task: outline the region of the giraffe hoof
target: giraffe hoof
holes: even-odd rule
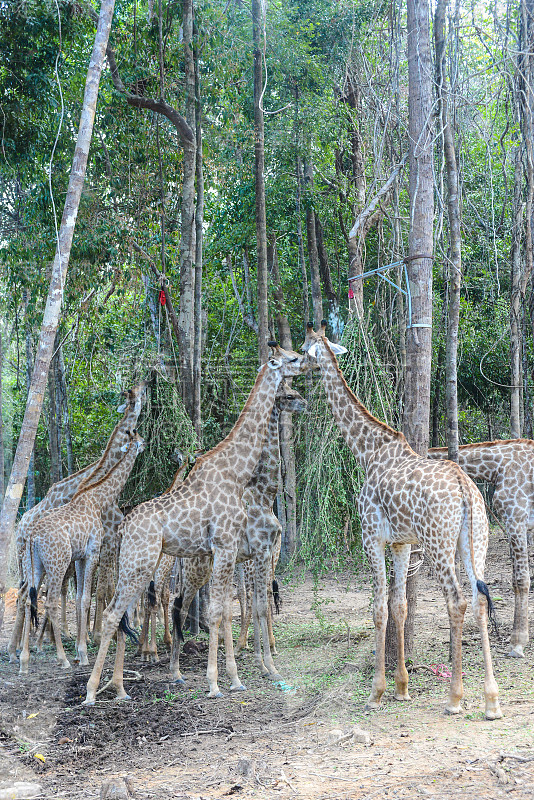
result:
[[[116,699],[121,702],[123,702],[131,700],[131,696],[125,693],[125,694],[121,696],[117,696],[117,698]]]
[[[186,685],[186,681],[182,678],[177,678],[171,682],[174,685],[180,685],[184,686]]]
[[[92,699],[88,699],[86,698],[83,702],[82,700],[82,705],[90,707],[94,706],[96,701]]]
[[[381,703],[374,701],[369,701],[365,704],[364,709],[364,711],[373,711],[378,709],[381,707]]]
[[[487,709],[485,712],[485,718],[489,721],[500,719],[504,716],[500,708],[497,703],[497,706],[491,709]]]
[[[246,691],[246,687],[242,684],[238,685],[240,686],[232,687],[230,688],[230,692],[242,692]]]
[[[444,711],[444,715],[448,716],[450,715],[451,716],[460,714],[461,710],[461,706],[460,705],[454,706],[450,705],[445,707]]]
[[[213,694],[211,693],[208,694],[208,698],[211,699],[216,699],[224,697],[223,693],[220,690]]]
[[[507,657],[512,658],[524,658],[523,645],[518,644],[513,646],[509,652],[507,653]]]
[[[272,672],[274,673],[268,673],[268,674],[264,676],[274,682],[283,682],[283,677],[278,673],[276,672]]]

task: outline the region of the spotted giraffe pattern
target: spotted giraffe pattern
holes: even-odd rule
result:
[[[503,522],[507,530],[512,566],[512,580],[515,599],[514,621],[511,636],[509,657],[524,657],[524,646],[529,642],[528,615],[528,602],[530,583],[530,575],[528,557],[528,532],[534,525],[534,441],[527,438],[476,443],[460,446],[458,464],[472,479],[485,481],[494,485],[493,506],[496,513]],[[428,452],[429,457],[435,459],[447,458],[447,448],[431,448]]]
[[[116,501],[130,473],[137,456],[144,448],[143,439],[135,432],[129,432],[130,442],[123,445],[123,457],[101,478],[99,468],[95,469],[96,480],[87,479],[67,504],[44,515],[29,529],[23,559],[24,584],[18,608],[24,612],[23,646],[20,657],[20,674],[27,674],[30,655],[29,650],[29,640],[32,594],[40,584],[45,572],[47,576],[48,587],[46,602],[46,611],[51,621],[58,661],[65,669],[70,666],[63,648],[57,607],[65,574],[71,562],[75,562],[77,582],[76,610],[77,614],[77,651],[80,665],[88,665],[86,625],[91,596],[92,577],[98,561],[103,532],[101,510],[105,504]]]
[[[421,543],[432,563],[446,600],[451,630],[452,677],[446,711],[451,714],[460,713],[463,694],[462,673],[462,626],[467,604],[455,573],[455,551],[458,546],[472,589],[472,607],[480,631],[485,669],[485,713],[488,720],[502,717],[498,699],[498,688],[493,672],[487,625],[487,601],[478,589],[488,591],[483,581],[488,537],[488,526],[483,499],[476,486],[455,463],[448,461],[432,461],[415,454],[403,434],[376,419],[358,400],[347,385],[332,348],[347,352],[326,340],[324,325],[318,334],[309,325],[303,348],[313,364],[320,370],[327,397],[343,437],[366,474],[359,499],[363,546],[373,573],[375,641],[375,672],[367,708],[378,708],[385,689],[385,639],[388,610],[387,600],[388,588],[385,560],[385,545],[390,546],[395,579],[391,605],[397,633],[397,666],[395,672],[395,699],[408,701],[408,676],[404,659],[404,625],[407,613],[406,584],[411,544]]]
[[[237,594],[240,605],[240,633],[236,648],[236,655],[243,649],[248,649],[248,635],[250,623],[253,617],[253,604],[255,573],[254,562],[250,560],[239,564],[236,569],[236,576]],[[267,582],[267,590],[268,598],[267,615],[269,642],[272,656],[278,655],[273,629],[273,583],[275,579],[276,566],[280,557],[282,536],[279,531],[272,551],[270,576]]]
[[[247,514],[246,526],[241,533],[236,562],[250,564],[252,569],[253,593],[252,611],[254,622],[254,659],[263,676],[276,680],[282,679],[272,659],[271,646],[274,640],[270,618],[268,597],[273,575],[273,555],[281,536],[281,526],[272,509],[279,485],[280,451],[279,438],[279,418],[281,411],[301,413],[308,407],[303,397],[285,381],[279,387],[269,421],[267,436],[258,462],[243,494],[243,501]],[[196,593],[210,579],[213,559],[209,556],[184,559],[182,570],[182,598],[181,621],[187,616],[190,604]],[[179,668],[180,639],[175,635],[171,660],[173,674],[176,680],[183,680]],[[249,624],[250,620],[242,615],[243,626]],[[243,627],[238,647],[245,635]]]
[[[105,449],[99,461],[95,462],[54,484],[42,500],[22,516],[15,534],[15,543],[18,562],[20,579],[22,579],[22,560],[28,529],[44,514],[53,509],[59,508],[71,500],[80,486],[89,476],[93,480],[104,476],[123,455],[121,449],[129,440],[128,431],[135,429],[146,394],[147,380],[142,382],[123,393],[124,401],[116,410],[124,415],[112,432]],[[17,661],[16,652],[22,632],[22,616],[19,626],[15,625],[8,647],[10,664]],[[67,585],[62,594],[62,615],[66,623],[66,597]],[[108,531],[108,523],[106,515],[103,520],[104,530]],[[116,507],[112,513],[113,518],[121,511]]]
[[[230,624],[231,584],[241,532],[246,523],[246,513],[242,499],[243,492],[253,473],[262,450],[276,393],[282,379],[304,372],[305,358],[275,345],[267,363],[261,369],[246,403],[231,433],[212,450],[198,459],[184,482],[176,489],[137,506],[120,525],[121,541],[118,578],[114,597],[104,613],[101,644],[87,687],[86,704],[93,704],[110,641],[125,613],[138,599],[152,577],[162,551],[169,555],[188,558],[200,555],[213,555],[214,561],[209,616],[209,650],[207,674],[210,698],[220,696],[217,665],[218,630],[223,617],[226,666],[233,691],[242,689],[235,662]],[[114,671],[110,684],[121,698],[127,697],[123,684],[125,638],[123,629],[117,631],[117,645]]]

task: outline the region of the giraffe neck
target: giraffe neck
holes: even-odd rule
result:
[[[386,444],[396,442],[404,444],[409,451],[410,449],[402,433],[398,432],[376,419],[356,397],[348,386],[339,368],[335,357],[325,340],[320,340],[317,355],[328,400],[343,437],[359,463],[365,467],[377,450]]]
[[[137,444],[134,440],[126,453],[121,453],[122,458],[111,469],[104,477],[94,480],[91,476],[88,480],[78,491],[74,496],[73,501],[90,502],[101,507],[107,507],[117,500],[133,467],[138,451]]]
[[[264,365],[261,369],[244,407],[235,425],[226,438],[210,451],[198,459],[187,479],[193,481],[200,479],[205,471],[214,469],[231,475],[237,486],[245,487],[252,477],[263,448],[269,419],[272,411],[278,387],[283,377],[279,369],[272,370],[268,365]]]
[[[264,505],[272,507],[278,488],[279,469],[280,463],[279,420],[280,412],[275,402],[268,424],[267,435],[260,457],[245,491],[247,496],[245,499],[258,505]]]

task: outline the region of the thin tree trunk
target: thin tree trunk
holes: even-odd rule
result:
[[[26,510],[32,508],[36,503],[35,480],[35,451],[33,446],[31,453],[28,466],[26,489]],[[25,346],[26,368],[25,372],[26,382],[26,390],[29,396],[33,364],[34,361],[32,348],[31,333],[28,325],[26,330],[25,341]]]
[[[277,515],[282,527],[282,560],[287,562],[294,553],[297,547],[297,506],[296,502],[297,492],[296,470],[295,455],[293,443],[294,438],[293,415],[289,412],[281,412],[279,420],[279,431],[281,462],[281,477],[282,491],[277,494]],[[276,241],[273,237],[270,243],[268,262],[271,266],[272,281],[274,285],[275,317],[279,342],[284,349],[293,349],[290,326],[286,312],[285,299],[281,284],[278,262]]]
[[[434,199],[433,194],[432,72],[430,50],[429,11],[428,0],[407,0],[410,179],[409,183],[410,213],[408,271],[412,300],[412,317],[408,322],[406,345],[407,364],[402,429],[414,450],[423,456],[427,453],[429,433],[432,326],[432,272]],[[408,616],[405,627],[405,651],[408,656],[413,648],[414,634],[414,621],[417,592],[417,572],[413,572],[407,582]],[[386,651],[388,663],[396,662],[396,638],[393,625],[386,638]],[[412,553],[411,564],[419,560],[420,554]]]
[[[62,479],[61,475],[58,426],[56,392],[55,367],[53,358],[48,377],[48,397],[49,401],[48,414],[49,448],[50,454],[50,486]]]
[[[458,173],[453,132],[450,120],[449,106],[451,98],[447,85],[445,70],[445,19],[448,0],[438,0],[435,13],[434,32],[436,59],[436,80],[441,118],[446,179],[449,229],[448,286],[448,319],[446,343],[446,406],[448,459],[458,462],[459,452],[457,375],[457,360],[461,278],[462,274],[461,249],[461,223]]]
[[[515,151],[514,186],[513,217],[511,251],[511,288],[510,321],[511,392],[510,403],[510,432],[511,438],[519,438],[521,434],[521,355],[522,343],[520,317],[522,304],[521,291],[521,236],[523,209],[521,197],[522,179],[521,146],[516,146]]]
[[[320,270],[324,289],[328,304],[328,320],[330,331],[330,338],[335,342],[337,342],[341,334],[339,312],[339,302],[338,297],[333,285],[330,267],[324,241],[322,224],[316,214],[315,216],[316,238]]]
[[[114,0],[102,0],[93,50],[89,65],[76,147],[58,239],[56,254],[53,264],[51,281],[40,334],[38,347],[26,409],[9,481],[0,516],[0,631],[3,623],[4,601],[6,587],[9,545],[23,491],[42,406],[48,372],[61,310],[63,294],[74,230],[85,174],[94,121],[99,84],[114,8]]]
[[[302,294],[303,316],[307,323],[310,320],[309,291],[308,286],[308,280],[304,249],[304,245],[302,229],[301,208],[301,163],[298,154],[296,157],[296,204],[297,234],[298,254],[302,280]]]
[[[320,276],[319,259],[316,237],[315,214],[313,206],[313,166],[309,160],[304,167],[304,176],[306,191],[306,221],[308,252],[310,268],[312,301],[314,328],[319,330],[323,317],[323,307]]]
[[[57,354],[57,364],[59,388],[61,401],[61,409],[67,459],[67,470],[69,475],[74,472],[74,461],[68,401],[68,397],[66,381],[66,374],[63,350],[61,346]]]
[[[260,0],[252,0],[253,43],[254,55],[253,77],[254,97],[255,169],[255,203],[257,254],[257,295],[258,317],[259,360],[260,364],[266,363],[268,356],[268,302],[267,235],[264,172],[264,134],[262,48],[262,42],[265,26],[265,7]]]
[[[196,192],[197,198],[195,216],[196,240],[195,266],[194,313],[193,379],[193,423],[197,436],[199,447],[202,442],[201,391],[202,334],[202,290],[203,268],[203,233],[204,211],[204,185],[202,147],[202,108],[200,100],[200,82],[198,54],[194,49],[195,77],[196,111]]]

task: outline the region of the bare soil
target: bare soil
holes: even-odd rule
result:
[[[41,654],[32,653],[29,677],[19,678],[17,665],[9,665],[5,651],[13,620],[15,592],[11,592],[0,643],[0,787],[14,781],[39,782],[44,798],[171,798],[187,800],[222,798],[304,798],[308,800],[341,800],[347,798],[530,798],[534,797],[534,645],[527,647],[525,660],[509,659],[505,656],[514,608],[507,545],[499,529],[492,534],[485,576],[497,608],[501,636],[492,635],[492,648],[504,719],[489,723],[483,716],[483,672],[477,628],[468,607],[464,632],[465,709],[461,715],[449,718],[443,714],[449,680],[432,672],[447,673],[448,625],[444,602],[429,568],[422,568],[417,618],[417,638],[410,684],[411,702],[398,703],[393,700],[391,675],[381,711],[369,713],[363,710],[372,679],[373,647],[370,578],[366,570],[322,580],[317,586],[309,575],[282,582],[283,606],[275,625],[279,654],[277,664],[286,682],[276,685],[259,677],[249,652],[239,659],[240,676],[248,691],[211,701],[206,698],[205,653],[193,649],[182,658],[187,689],[169,683],[167,654],[161,645],[161,662],[155,666],[140,663],[133,648],[127,654],[129,702],[120,702],[103,693],[93,709],[82,706],[89,669],[75,666],[68,672],[57,668],[51,647]],[[227,688],[222,651],[219,660],[221,689]]]

